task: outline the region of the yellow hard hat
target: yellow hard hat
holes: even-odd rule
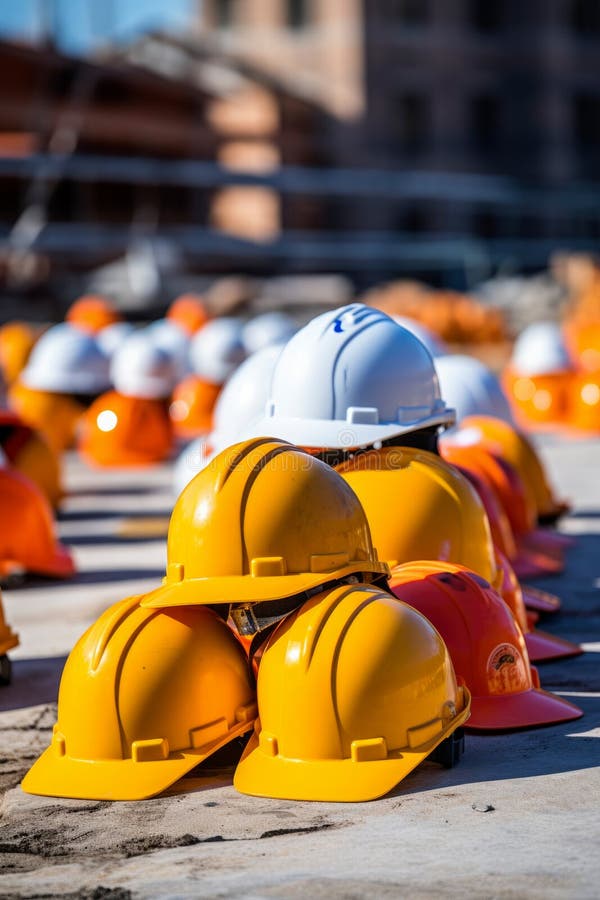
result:
[[[390,574],[387,566],[376,559],[365,514],[355,494],[333,469],[293,445],[270,438],[259,438],[233,445],[216,456],[182,491],[174,508],[169,525],[166,576],[162,587],[144,597],[142,606],[165,607],[187,604],[242,603],[286,598],[355,573]]]
[[[157,612],[140,608],[139,597],[131,597],[110,607],[81,638],[67,659],[61,680],[58,702],[58,719],[50,745],[23,779],[22,788],[29,793],[65,797],[116,800],[142,799],[158,794],[227,743],[251,729],[256,715],[255,696],[244,650],[224,621],[207,608],[181,609]]]
[[[472,416],[464,419],[460,427],[474,436],[479,432],[482,442],[495,444],[502,458],[516,468],[523,482],[525,489],[536,509],[538,518],[550,520],[567,511],[568,505],[555,497],[542,462],[530,440],[520,431],[508,423],[491,416]]]
[[[9,391],[9,401],[11,406],[27,423],[40,432],[55,451],[60,453],[73,446],[78,423],[86,408],[71,397],[65,394],[44,391],[27,387],[18,381]]]
[[[271,636],[261,658],[257,681],[259,720],[235,772],[234,785],[241,793],[277,798],[329,801],[361,801],[383,796],[467,720],[471,703],[467,690],[457,686],[453,667],[442,639],[426,618],[409,606],[370,586],[342,586],[322,593],[285,618]]]
[[[497,587],[501,583],[502,573],[497,569],[489,522],[482,503],[474,488],[458,470],[432,453],[414,448],[388,447],[359,454],[336,468],[356,493],[366,513],[378,554],[393,567],[417,559],[429,559],[459,563],[475,571]]]

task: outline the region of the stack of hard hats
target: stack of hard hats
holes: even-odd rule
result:
[[[193,372],[178,384],[172,396],[171,417],[176,434],[184,438],[191,438],[211,431],[213,410],[218,396],[226,380],[247,356],[243,340],[243,321],[232,317],[224,317],[211,320],[194,335],[189,346],[189,361]]]
[[[569,401],[574,373],[574,367],[566,347],[560,326],[554,322],[539,322],[527,327],[516,340],[511,358],[503,376],[504,386],[516,420],[524,426],[566,425],[569,418]]]
[[[117,604],[86,633],[69,657],[60,686],[58,718],[51,744],[23,781],[24,790],[42,794],[109,799],[132,799],[156,795],[224,745],[252,731],[233,778],[241,793],[296,799],[364,800],[383,795],[426,757],[451,765],[460,758],[463,726],[482,730],[507,730],[576,719],[583,713],[574,704],[541,690],[528,651],[542,659],[580,652],[576,646],[532,630],[513,571],[494,547],[485,510],[470,482],[452,465],[436,456],[438,432],[454,422],[454,412],[442,399],[432,357],[416,337],[378,311],[356,304],[319,316],[289,340],[275,361],[265,413],[246,426],[246,439],[223,450],[181,491],[169,524],[166,575],[160,588]],[[481,468],[499,493],[512,483],[499,453],[482,447],[499,471]],[[245,640],[256,681],[256,694],[234,632]]]
[[[22,787],[35,793],[131,800],[157,794],[233,738],[254,730],[234,777],[241,792],[302,799],[367,800],[385,793],[454,734],[469,716],[469,692],[457,684],[450,658],[440,636],[422,615],[372,583],[388,574],[387,566],[376,559],[364,513],[353,491],[327,465],[286,443],[265,439],[239,444],[221,454],[188,486],[176,504],[169,529],[167,577],[161,589],[120,603],[98,621],[71,653],[61,681],[58,718],[51,745],[27,775]],[[263,638],[255,695],[241,646],[213,609],[220,606],[244,626],[261,617],[281,618],[280,626]],[[364,633],[373,637],[365,647]],[[156,663],[147,667],[148,653]]]
[[[78,449],[89,463],[102,466],[137,466],[157,463],[167,458],[172,452],[174,439],[168,412],[168,403],[176,381],[177,373],[172,355],[157,345],[146,329],[129,336],[114,353],[110,371],[114,389],[102,395],[90,406],[82,420]]]
[[[102,351],[93,335],[70,324],[61,324],[52,327],[37,341],[19,378],[9,391],[10,403],[23,420],[40,431],[55,450],[60,453],[74,443],[78,423],[87,406],[97,396],[107,389],[110,383],[108,358]]]

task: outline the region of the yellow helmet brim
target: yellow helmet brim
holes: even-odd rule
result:
[[[351,574],[366,573],[389,576],[389,568],[385,563],[360,560],[334,570],[315,573],[305,573],[259,577],[251,575],[215,577],[187,579],[179,582],[167,582],[157,589],[145,595],[140,602],[140,606],[148,608],[166,608],[180,606],[258,602],[281,599],[305,592],[335,579],[341,579]]]
[[[403,751],[391,751],[386,759],[357,762],[351,759],[333,760],[301,760],[268,755],[260,749],[258,735],[254,732],[245,749],[234,776],[234,788],[245,794],[272,798],[317,801],[358,802],[376,799],[388,793],[427,757],[442,741],[467,720],[470,713],[470,697],[464,688],[465,706],[433,740],[417,750]]]
[[[25,792],[38,795],[80,799],[113,800],[131,801],[150,798],[165,790],[223,746],[253,728],[253,719],[237,724],[217,741],[203,747],[173,752],[165,759],[139,762],[130,758],[119,760],[83,760],[59,755],[51,745],[39,758],[23,779],[21,786]]]

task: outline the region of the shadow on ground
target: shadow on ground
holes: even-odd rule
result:
[[[0,711],[6,711],[56,702],[61,674],[66,660],[66,656],[12,660],[12,684],[0,688]]]

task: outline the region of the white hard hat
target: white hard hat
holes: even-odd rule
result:
[[[426,326],[408,317],[396,315],[390,316],[398,324],[405,328],[418,338],[425,346],[429,351],[433,358],[437,358],[447,353],[448,349],[443,340],[436,335]]]
[[[272,374],[284,344],[275,344],[266,347],[250,356],[241,364],[227,381],[216,402],[213,417],[214,430],[226,445],[234,443],[238,436],[254,421],[263,415],[270,392]]]
[[[547,321],[532,324],[525,328],[514,344],[511,362],[511,367],[517,375],[532,376],[550,374],[573,369],[559,323]]]
[[[210,321],[198,332],[194,336],[190,344],[189,358],[194,372],[201,377],[215,384],[223,384],[227,379],[246,357],[246,351],[242,340],[243,326],[242,320],[232,317],[222,317]]]
[[[155,346],[167,353],[171,358],[175,367],[178,381],[190,373],[189,357],[190,338],[183,328],[174,321],[164,318],[155,321],[144,330]]]
[[[102,351],[110,358],[111,358],[118,348],[134,331],[134,326],[130,323],[122,321],[123,322],[116,322],[101,329],[96,336],[97,341]]]
[[[273,311],[257,315],[246,323],[243,329],[243,340],[246,350],[250,354],[254,353],[265,347],[274,344],[280,344],[290,339],[297,329],[293,320],[285,312]]]
[[[119,348],[113,358],[110,371],[113,384],[117,391],[126,396],[145,398],[166,398],[171,394],[177,380],[177,373],[171,356],[163,349],[157,347],[144,329],[130,336]]]
[[[226,445],[222,445],[215,441],[212,435],[204,435],[196,439],[184,447],[176,461],[173,472],[173,494],[177,497],[187,485]]]
[[[348,448],[369,445],[424,428],[454,423],[454,413],[441,399],[438,381],[431,355],[419,340],[379,310],[356,303],[317,316],[297,333],[284,347],[273,372],[271,394],[265,415],[249,430],[253,436],[268,435],[287,440],[304,447],[323,448]]]
[[[110,386],[109,369],[109,359],[99,346],[94,336],[67,323],[63,323],[52,327],[38,340],[21,375],[21,379],[24,385],[30,388],[50,392],[87,395],[100,394]]]
[[[456,410],[457,422],[471,415],[483,415],[496,417],[509,423],[513,422],[508,402],[503,392],[498,379],[491,369],[478,360],[469,355],[445,355],[434,360],[439,379],[441,394],[445,402]]]

